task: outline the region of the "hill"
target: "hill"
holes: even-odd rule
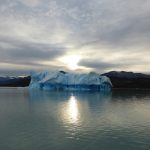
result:
[[[150,75],[140,73],[128,72],[123,71],[119,72],[115,71],[111,71],[113,72],[110,72],[102,74],[103,75],[104,75],[110,78],[111,81],[113,85],[113,88],[131,88],[146,89],[150,89]]]
[[[31,78],[32,77],[28,76],[26,77],[0,77],[0,86],[3,87],[24,87],[29,86],[29,85]]]

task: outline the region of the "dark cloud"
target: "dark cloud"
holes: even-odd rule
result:
[[[39,59],[39,61],[43,60],[44,61],[51,60],[58,57],[58,56],[62,56],[60,55],[64,54],[64,50],[63,48],[55,47],[57,46],[53,47],[47,45],[41,44],[33,44],[29,45],[19,45],[21,46],[10,50],[9,54],[12,59],[15,58],[20,60],[24,59],[28,61],[29,60],[35,62],[33,61],[38,61]]]
[[[3,76],[23,76],[21,75],[26,76],[27,76],[31,74],[31,71],[29,70],[24,70],[18,69],[20,70],[14,69],[6,68],[8,69],[1,69],[0,71],[0,75]]]
[[[35,43],[22,41],[16,40],[5,39],[5,41],[1,36],[1,42],[2,42],[7,45],[8,43],[10,46],[10,48],[5,48],[1,46],[0,47],[0,51],[1,55],[0,56],[0,61],[2,62],[15,63],[21,64],[19,63],[26,65],[24,64],[31,65],[36,65],[36,62],[45,61],[52,61],[52,60],[65,54],[65,50],[64,48],[57,45],[44,44],[40,43]],[[39,63],[38,65],[40,65]]]
[[[123,64],[115,64],[107,62],[100,61],[94,60],[83,60],[78,64],[81,66],[88,67],[89,68],[93,68],[95,70],[103,71],[108,69],[112,69],[112,70],[118,67],[123,66]]]

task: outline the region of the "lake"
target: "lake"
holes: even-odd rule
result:
[[[34,90],[28,90],[28,88],[0,88],[0,150],[150,150],[150,91],[142,90],[116,90],[110,93],[88,92],[53,92]]]

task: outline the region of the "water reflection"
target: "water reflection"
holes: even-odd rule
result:
[[[0,149],[11,150],[9,149],[34,150],[40,149],[45,150],[51,149],[60,150],[79,150],[83,149],[90,150],[97,150],[101,149],[108,150],[149,150],[150,144],[150,91],[117,90],[112,93],[86,92],[74,92],[73,94],[70,92],[59,92],[33,91],[27,91],[24,89],[0,89],[0,117],[1,121],[0,126]]]
[[[77,123],[78,122],[79,114],[79,110],[77,101],[76,97],[72,95],[69,100],[68,102],[67,111],[68,116],[67,116],[69,119],[70,123]]]

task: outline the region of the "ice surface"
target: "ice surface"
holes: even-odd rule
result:
[[[94,72],[91,72],[87,74],[80,74],[70,73],[66,73],[62,71],[54,71],[52,72],[46,72],[36,73],[32,73],[31,78],[31,82],[29,87],[31,88],[47,90],[85,90],[104,91],[110,91],[112,86],[112,84],[109,78],[105,76],[101,76],[98,74]]]

